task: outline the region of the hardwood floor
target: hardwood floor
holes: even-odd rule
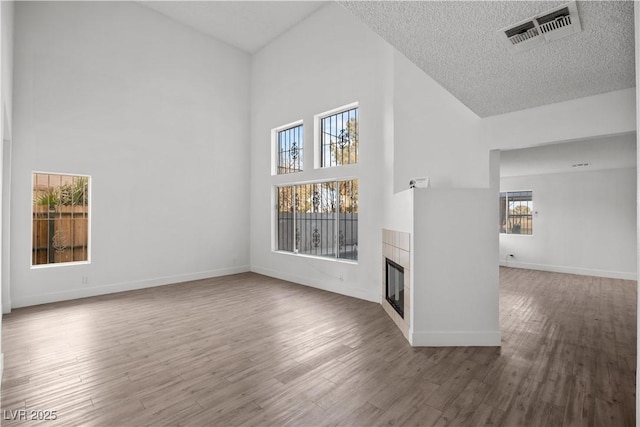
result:
[[[3,318],[4,377],[2,383],[3,425],[97,425],[101,426],[174,425],[343,425],[596,426],[635,425],[636,282],[503,268],[501,272],[501,312],[502,348],[411,348],[379,305],[250,273],[16,310]],[[45,415],[55,410],[56,421],[11,421]]]

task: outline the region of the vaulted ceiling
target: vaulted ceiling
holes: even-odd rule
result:
[[[338,1],[342,6],[379,35],[481,117],[485,117],[627,88],[635,87],[634,28],[633,1],[578,1],[577,5],[582,31],[568,37],[519,53],[513,53],[506,48],[500,29],[537,15],[565,2],[558,1]],[[163,1],[142,3],[172,18],[250,53],[254,53],[322,6],[326,2],[288,1]]]
[[[140,3],[157,11],[175,20],[249,53],[255,53],[278,36],[300,22],[320,7],[327,3],[322,1],[217,1],[141,1]]]

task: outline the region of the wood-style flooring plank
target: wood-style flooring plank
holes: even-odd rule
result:
[[[500,304],[501,348],[463,347],[411,348],[380,305],[250,273],[18,309],[3,318],[4,375],[2,385],[3,426],[63,426],[76,425],[99,426],[379,426],[631,426],[635,423],[636,325],[637,282],[506,268],[500,271]],[[57,411],[57,419],[48,421],[6,419],[20,411]]]

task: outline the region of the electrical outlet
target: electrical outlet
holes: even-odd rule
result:
[[[82,283],[85,284],[89,283],[89,279],[88,276],[82,276]]]

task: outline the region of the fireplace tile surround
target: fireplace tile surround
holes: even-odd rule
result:
[[[383,297],[381,303],[382,307],[398,327],[409,342],[410,340],[409,335],[411,314],[410,310],[411,304],[411,266],[410,262],[411,256],[411,237],[410,233],[384,229],[382,231],[382,251],[381,274],[381,287]],[[388,301],[384,297],[386,294],[386,258],[401,266],[404,270],[404,318],[398,314]]]

